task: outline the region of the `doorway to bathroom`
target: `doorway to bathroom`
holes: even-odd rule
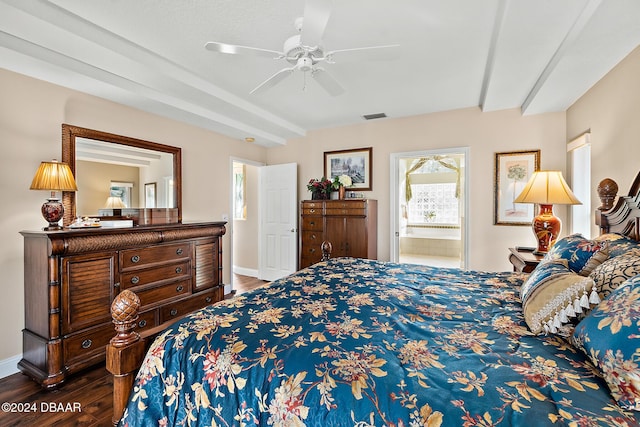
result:
[[[392,222],[391,252],[393,261],[445,267],[466,267],[467,249],[466,221],[467,193],[467,167],[468,147],[450,149],[432,150],[404,153],[395,153],[391,155]]]

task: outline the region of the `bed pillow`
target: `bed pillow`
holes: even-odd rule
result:
[[[636,276],[626,281],[617,288],[576,326],[573,336],[574,344],[584,352],[600,370],[610,390],[613,397],[622,408],[640,411],[640,276]]]
[[[611,258],[623,255],[631,255],[640,256],[640,242],[639,242],[619,233],[605,233],[593,239],[599,241],[607,241],[609,245],[609,258]]]
[[[620,255],[608,259],[594,269],[589,276],[595,281],[597,292],[602,300],[606,297],[622,283],[626,280],[640,274],[640,256],[626,255]]]
[[[551,262],[566,262],[569,269],[583,276],[587,276],[608,257],[608,241],[604,240],[599,241],[586,239],[580,234],[573,234],[557,241],[545,256],[540,264]]]
[[[534,334],[547,333],[556,333],[562,329],[563,325],[568,323],[579,314],[590,308],[592,304],[597,304],[599,300],[595,291],[593,279],[579,275],[569,269],[564,262],[549,262],[539,265],[529,276],[522,286],[520,292],[525,320],[530,329]]]

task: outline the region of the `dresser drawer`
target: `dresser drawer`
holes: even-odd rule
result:
[[[150,311],[139,313],[139,317],[136,324],[135,332],[139,333],[158,325],[156,316],[157,310],[150,310]]]
[[[301,224],[302,231],[323,231],[323,221],[322,217],[303,217],[302,220],[302,226]]]
[[[181,296],[185,296],[191,293],[191,281],[189,280],[171,283],[160,286],[150,287],[142,290],[134,289],[135,292],[140,299],[141,309],[144,309],[154,304],[167,300],[176,298]]]
[[[302,204],[302,208],[303,210],[308,209],[317,209],[321,213],[323,205],[323,201],[303,201]]]
[[[311,208],[303,207],[302,211],[302,215],[310,216],[309,215],[321,216],[323,212],[322,207],[315,207]]]
[[[191,257],[191,245],[187,242],[183,243],[153,246],[142,248],[124,250],[120,252],[120,267],[123,271],[134,268],[138,268],[145,265],[161,263],[169,261],[174,261],[185,259]]]
[[[323,239],[323,235],[322,231],[302,231],[302,238],[305,245],[305,250],[308,246],[309,248],[314,247],[319,250],[321,246]]]
[[[208,305],[217,302],[212,292],[207,292],[196,296],[169,304],[168,304],[160,309],[160,323],[171,320]]]
[[[367,214],[365,208],[352,208],[349,207],[345,208],[333,208],[331,209],[327,208],[325,214],[327,216],[366,216]]]
[[[316,263],[320,259],[322,255],[322,251],[321,247],[322,243],[321,236],[316,240],[317,244],[307,244],[307,240],[301,251],[301,257],[310,257],[316,259]]]
[[[351,200],[329,200],[325,202],[325,209],[366,209],[367,205],[367,200],[357,200],[353,199]]]
[[[148,269],[132,270],[125,272],[120,275],[120,284],[122,289],[126,289],[138,286],[142,286],[161,281],[171,280],[188,279],[191,275],[190,260],[163,265]]]
[[[79,333],[64,338],[63,343],[63,349],[66,363],[69,365],[80,362],[89,362],[92,358],[96,357],[104,359],[105,347],[116,334],[113,323],[109,322],[101,326],[92,328]]]

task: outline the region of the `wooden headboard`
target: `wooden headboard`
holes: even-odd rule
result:
[[[598,194],[601,200],[602,205],[596,210],[595,217],[596,224],[599,226],[601,234],[614,232],[623,234],[635,240],[640,240],[640,171],[634,181],[629,191],[628,195],[616,197],[618,190],[618,186],[615,181],[607,178],[601,181],[597,188]]]

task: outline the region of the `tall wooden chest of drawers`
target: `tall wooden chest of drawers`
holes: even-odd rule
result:
[[[224,298],[224,286],[222,280],[222,252],[221,239],[225,231],[225,221],[207,223],[175,224],[126,228],[22,232],[24,239],[24,256],[25,328],[23,332],[23,357],[18,367],[48,389],[64,382],[67,375],[103,361],[105,357],[105,346],[115,334],[109,307],[113,299],[121,290],[129,289],[137,293],[141,301],[137,331],[147,329]]]
[[[302,201],[301,212],[301,245],[300,268],[309,266],[321,260],[321,245],[324,240],[331,242],[333,248],[331,256],[335,258],[343,256],[373,259],[377,259],[377,201],[369,199],[346,199],[344,200],[308,200]]]

